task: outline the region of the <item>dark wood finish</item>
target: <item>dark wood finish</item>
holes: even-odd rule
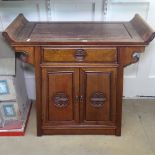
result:
[[[85,124],[103,124],[107,121],[111,121],[115,122],[115,118],[116,110],[115,112],[116,106],[116,85],[117,87],[116,81],[116,77],[117,69],[115,68],[82,68],[81,71],[81,87],[80,96],[83,97],[83,102],[79,105],[82,106],[80,113],[81,111],[81,122],[83,122]],[[100,106],[97,106],[93,101],[92,103],[92,98],[97,98],[97,95],[95,95],[101,93],[103,97],[102,105],[101,103]]]
[[[129,22],[47,22],[49,23],[31,22],[27,21],[21,13],[9,26],[3,33],[3,35],[11,44],[15,46],[20,45],[49,45],[56,44],[61,45],[59,44],[65,45],[63,44],[90,45],[94,44],[97,45],[113,45],[117,46],[122,45],[146,45],[155,37],[155,33],[146,23],[139,15],[135,15],[135,17]]]
[[[36,89],[36,104],[37,114],[36,112],[37,116],[37,135],[40,136],[41,136],[43,132],[42,131],[42,121],[44,116],[42,112],[42,100],[41,102],[42,98],[42,90],[41,92],[42,88],[41,73],[40,62],[41,64],[41,56],[39,52],[40,51],[40,47],[35,47],[35,60],[34,58],[35,62],[34,60],[35,73]]]
[[[20,52],[25,54],[25,58],[26,56],[25,61],[25,62],[33,65],[36,63],[34,63],[35,59],[34,61],[35,55],[34,47],[28,47],[24,46],[26,47],[22,46],[18,46],[14,47],[14,48],[16,52],[16,53],[20,53]]]
[[[36,89],[37,127],[37,135],[40,136],[44,134],[111,134],[121,136],[122,99],[123,87],[123,68],[128,65],[135,63],[139,60],[138,54],[144,51],[147,44],[154,39],[155,33],[143,19],[137,14],[130,22],[47,22],[29,22],[21,13],[9,26],[3,33],[4,37],[20,56],[20,52],[24,56],[23,60],[35,66]]]
[[[129,65],[133,63],[136,63],[139,59],[136,57],[134,57],[135,52],[136,53],[140,53],[144,52],[145,48],[143,47],[131,47],[133,48],[129,47],[122,47],[117,49],[119,49],[119,56],[118,60],[119,58],[119,63],[124,67]]]
[[[42,109],[44,109],[44,116],[43,121],[46,123],[44,124],[52,122],[55,124],[63,124],[69,122],[70,125],[72,121],[73,123],[77,121],[78,121],[78,113],[76,105],[76,103],[78,107],[76,96],[79,96],[79,92],[78,87],[79,87],[78,82],[78,77],[79,71],[78,69],[64,68],[49,68],[43,67],[42,72],[42,93],[44,94],[42,98]],[[60,103],[60,99],[61,97],[61,102],[63,102],[64,103]],[[59,104],[58,102],[57,100],[59,100]]]
[[[117,52],[116,48],[92,48],[88,49],[83,48],[79,49],[70,49],[72,48],[66,49],[62,48],[61,50],[60,48],[58,49],[44,48],[43,53],[43,61],[46,62],[117,62]]]
[[[154,31],[141,17],[137,14],[135,16],[131,21],[132,26],[133,26],[140,36],[140,38],[141,36],[146,44],[147,44],[153,40],[155,36],[155,32]]]

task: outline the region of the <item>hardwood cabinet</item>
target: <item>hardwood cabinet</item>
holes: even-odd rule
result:
[[[49,68],[43,67],[42,72],[42,96],[43,96],[42,100],[43,108],[43,121],[48,124],[52,122],[55,124],[61,124],[65,123],[74,124],[78,123],[82,124],[91,125],[103,124],[106,122],[115,124],[116,106],[116,69],[110,68],[53,68]]]
[[[102,22],[53,22],[49,23],[31,22],[27,21],[21,13],[9,26],[2,34],[15,50],[19,57],[25,61],[35,66],[36,89],[37,127],[37,135],[39,136],[45,134],[106,134],[121,135],[122,100],[123,84],[123,68],[132,63],[136,63],[139,59],[138,54],[144,51],[145,47],[154,39],[155,33],[143,19],[138,14],[129,22],[110,22],[106,23]]]

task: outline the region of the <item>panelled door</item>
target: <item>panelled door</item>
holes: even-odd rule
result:
[[[42,99],[43,119],[43,123],[62,124],[68,124],[66,123],[72,124],[76,123],[79,119],[79,104],[75,102],[78,102],[78,99],[76,99],[76,95],[77,97],[79,93],[79,69],[71,68],[43,68],[42,71]]]
[[[108,123],[115,124],[116,106],[116,75],[117,71],[116,68],[61,68],[43,67],[42,72],[42,101],[43,123],[49,125],[47,124],[54,125],[65,125],[70,124],[68,125],[80,123],[84,125],[102,125]]]
[[[83,68],[81,69],[80,86],[80,95],[83,100],[80,105],[80,117],[81,123],[86,124],[104,124],[109,122],[115,122],[116,106],[116,68]]]

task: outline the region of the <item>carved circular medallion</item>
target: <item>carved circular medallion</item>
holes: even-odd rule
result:
[[[66,94],[62,92],[58,92],[58,94],[57,92],[53,98],[54,100],[54,104],[56,107],[63,108],[61,107],[66,107],[68,103],[68,99],[69,100]]]
[[[106,99],[103,93],[101,92],[94,92],[96,93],[92,94],[91,99],[90,97],[91,105],[94,107],[102,107],[103,106]]]

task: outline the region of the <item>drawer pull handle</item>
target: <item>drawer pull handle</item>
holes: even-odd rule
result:
[[[55,94],[53,98],[54,100],[54,105],[57,107],[62,108],[67,106],[69,98],[68,100],[68,98],[66,94],[62,92],[59,92]]]
[[[78,49],[77,51],[76,49],[75,55],[74,55],[76,60],[79,61],[83,61],[86,56],[86,51],[82,49]]]
[[[92,106],[97,107],[102,107],[104,103],[106,100],[106,99],[103,93],[101,92],[95,92],[91,97],[90,99]]]

